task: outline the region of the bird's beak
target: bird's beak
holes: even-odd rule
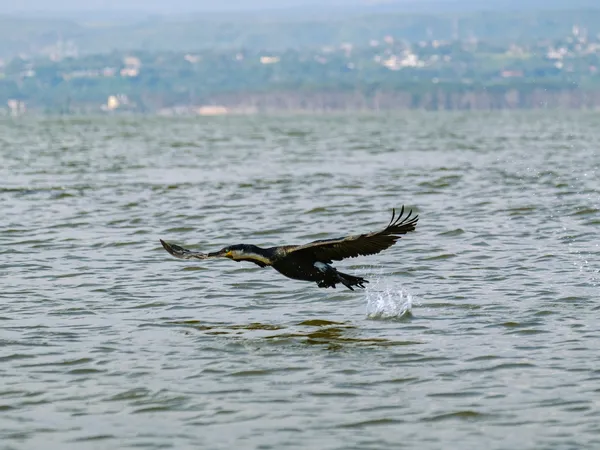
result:
[[[232,258],[232,253],[231,251],[227,252],[218,251],[216,252],[212,252],[207,255],[209,257],[223,257]]]

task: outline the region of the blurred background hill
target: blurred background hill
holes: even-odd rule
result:
[[[442,109],[561,107],[592,108],[600,105],[600,7],[595,0],[530,0],[503,0],[484,5],[472,0],[373,2],[327,0],[318,4],[299,0],[224,1],[217,11],[213,2],[181,0],[167,2],[130,0],[117,2],[95,0],[91,2],[26,0],[0,6],[0,101],[6,112],[41,111],[49,112],[140,111],[194,111],[203,106],[218,106],[217,110],[254,111],[268,109],[374,109],[417,108]]]

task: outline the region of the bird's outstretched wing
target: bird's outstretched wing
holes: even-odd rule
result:
[[[165,250],[173,256],[180,259],[207,259],[208,255],[204,253],[199,252],[195,252],[184,248],[174,244],[170,244],[162,240],[160,241]]]
[[[394,209],[391,221],[385,229],[375,232],[332,239],[317,240],[307,244],[288,249],[288,254],[293,254],[298,255],[302,254],[309,255],[316,260],[321,262],[330,263],[334,260],[338,261],[347,258],[356,257],[360,255],[369,255],[378,253],[390,247],[403,235],[415,229],[418,219],[418,215],[412,216],[412,209],[403,219],[404,209],[404,205],[396,218]]]

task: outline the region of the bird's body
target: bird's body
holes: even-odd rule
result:
[[[240,244],[226,247],[215,253],[203,253],[191,251],[179,246],[160,241],[167,252],[180,259],[205,259],[219,257],[225,257],[237,261],[248,261],[263,267],[270,266],[283,275],[292,279],[315,282],[320,287],[335,287],[339,282],[351,290],[356,286],[364,288],[364,284],[369,282],[363,278],[342,273],[331,266],[332,262],[361,255],[368,255],[377,253],[393,245],[402,235],[414,230],[419,216],[412,216],[412,211],[402,220],[404,206],[396,219],[395,210],[389,225],[383,230],[376,232],[333,239],[318,240],[304,245],[293,245],[265,248],[247,244]]]

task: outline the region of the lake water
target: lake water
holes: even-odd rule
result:
[[[0,449],[128,449],[132,448],[283,449],[575,449],[600,447],[600,113],[560,112],[488,113],[410,113],[387,115],[179,118],[17,118],[0,120]],[[287,279],[271,269],[227,260],[180,261],[163,251],[158,238],[206,252],[240,242],[264,246],[291,244],[376,230],[388,224],[392,208],[404,205],[420,214],[418,229],[381,254],[338,262],[336,267],[371,280],[366,290],[320,289],[315,284]]]

